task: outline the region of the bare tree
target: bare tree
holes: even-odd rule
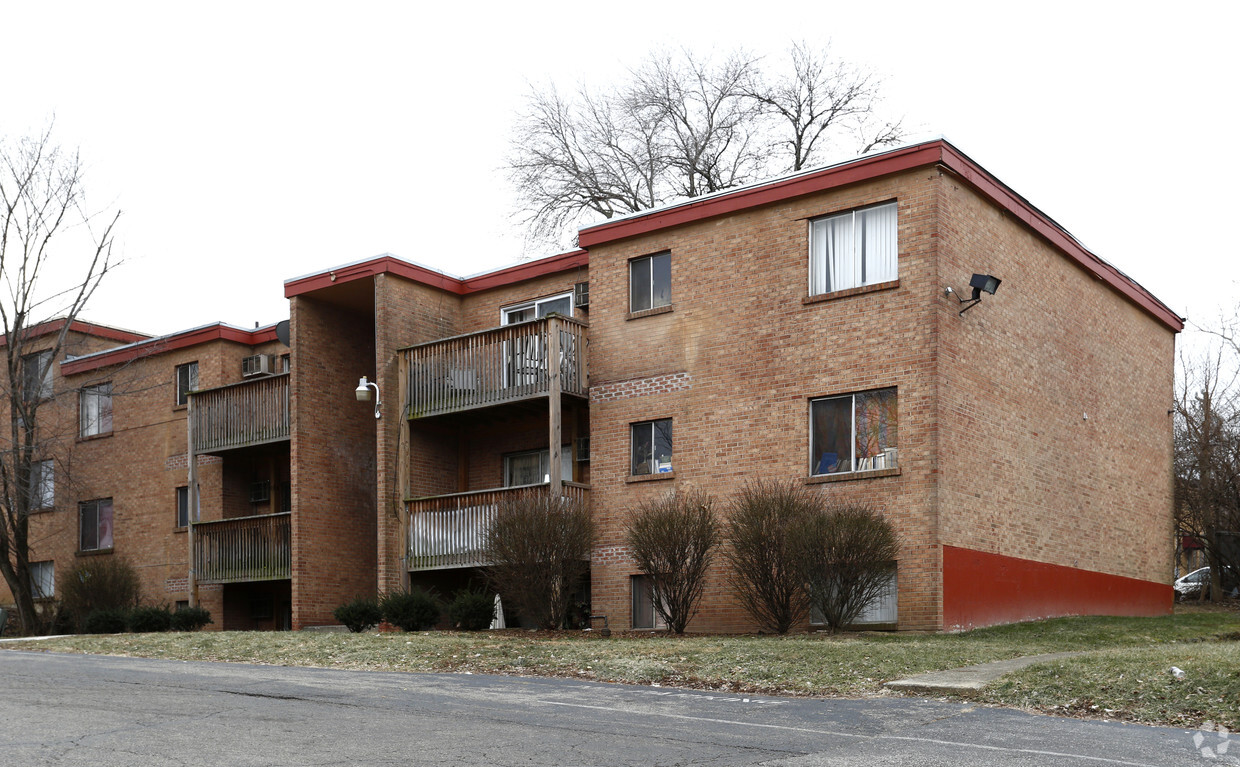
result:
[[[52,392],[52,363],[62,357],[71,327],[112,265],[113,232],[120,212],[99,218],[87,211],[82,187],[83,169],[78,153],[61,150],[52,140],[51,126],[39,135],[0,141],[0,323],[7,375],[0,382],[9,410],[8,435],[0,438],[0,569],[13,596],[23,628],[31,630],[39,625],[31,588],[29,514],[44,482],[42,463],[57,453],[57,431],[39,418],[59,396],[75,396],[75,392]],[[75,251],[71,243],[86,243]]]
[[[713,510],[713,500],[699,490],[680,493],[670,493],[652,501],[645,502],[634,512],[627,525],[626,538],[638,568],[650,579],[655,610],[673,633],[683,634],[688,623],[697,610],[705,589],[707,576],[720,535],[720,527]]]
[[[568,95],[552,85],[532,88],[525,108],[516,120],[507,168],[519,196],[519,212],[533,241],[562,240],[573,226],[600,217],[606,219],[729,188],[806,167],[840,151],[863,153],[903,138],[902,123],[879,119],[881,82],[871,73],[832,58],[827,47],[820,50],[803,43],[794,45],[784,60],[770,64],[739,50],[720,57],[702,57],[690,51],[653,53],[622,82],[600,91],[581,87]]]
[[[1210,353],[1195,360],[1182,358],[1175,410],[1175,516],[1178,534],[1196,537],[1200,541],[1211,570],[1210,598],[1217,601],[1225,590],[1224,573],[1240,573],[1240,387],[1234,359],[1228,359],[1227,350],[1239,351],[1225,325],[1222,330],[1213,333],[1224,341]]]

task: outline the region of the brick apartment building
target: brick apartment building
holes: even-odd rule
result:
[[[616,628],[653,627],[649,595],[622,541],[626,511],[659,493],[699,487],[724,502],[749,479],[796,479],[839,497],[873,503],[894,522],[902,542],[895,581],[867,622],[904,629],[949,629],[1063,614],[1162,614],[1170,611],[1173,359],[1181,318],[948,143],[933,141],[588,227],[579,232],[580,250],[469,278],[455,278],[387,255],[288,280],[290,350],[271,327],[250,332],[217,325],[157,339],[84,336],[99,348],[61,363],[55,385],[78,390],[85,409],[93,386],[109,377],[148,383],[113,396],[111,436],[86,434],[74,442],[74,487],[58,487],[35,557],[55,564],[94,554],[88,544],[129,556],[157,601],[199,600],[217,616],[216,628],[296,628],[332,623],[332,608],[355,595],[425,583],[449,592],[477,573],[479,531],[502,494],[532,486],[588,499],[601,533],[591,561],[590,608]],[[690,631],[752,631],[719,566]],[[975,273],[1001,278],[1002,288],[971,307],[968,282]],[[82,532],[109,500],[111,549]],[[379,387],[379,408],[353,396],[361,376]]]

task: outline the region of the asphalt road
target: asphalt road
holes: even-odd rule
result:
[[[823,700],[744,697],[660,688],[587,683],[576,680],[360,672],[0,651],[0,765],[390,765],[797,765],[1060,765],[1079,767],[1216,764],[1240,761],[1203,759],[1190,731],[1051,718],[998,709],[910,698]]]

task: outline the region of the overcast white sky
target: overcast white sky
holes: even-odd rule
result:
[[[1240,296],[1240,266],[1234,230],[1240,160],[1227,137],[1236,128],[1239,3],[1052,2],[1030,5],[946,2],[836,3],[832,2],[688,3],[650,2],[477,4],[358,2],[73,3],[0,1],[7,75],[0,97],[0,134],[38,131],[54,113],[60,143],[81,146],[94,205],[120,207],[123,267],[103,285],[86,314],[96,321],[159,334],[219,320],[245,326],[286,318],[283,279],[388,252],[460,275],[505,265],[525,256],[502,166],[513,116],[531,82],[606,83],[656,45],[778,52],[794,38],[832,43],[835,53],[884,75],[888,104],[919,129],[913,139],[941,134],[1189,320],[1208,323]]]

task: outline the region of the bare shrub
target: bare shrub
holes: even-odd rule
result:
[[[801,582],[806,585],[811,604],[819,610],[833,634],[855,622],[865,609],[879,598],[887,587],[899,549],[894,527],[877,511],[865,505],[828,502],[806,520],[803,534],[798,536],[794,551]]]
[[[82,630],[84,621],[92,613],[103,610],[127,612],[137,606],[141,598],[140,583],[136,572],[124,557],[112,556],[85,558],[62,572],[57,583],[63,610],[77,630]]]
[[[748,483],[731,502],[727,533],[730,543],[725,555],[731,569],[730,582],[742,605],[756,623],[765,630],[784,635],[807,616],[809,605],[808,596],[797,566],[795,550],[798,537],[821,500],[803,485],[791,480],[786,482],[758,481]]]
[[[575,498],[555,497],[545,492],[527,491],[503,500],[486,532],[484,546],[490,566],[487,571],[490,584],[503,598],[515,607],[524,620],[549,629],[562,628],[572,609],[573,597],[589,568],[589,555],[594,539],[594,526],[586,503]]]
[[[700,490],[683,493],[670,493],[656,500],[641,504],[628,521],[626,536],[638,568],[650,579],[655,609],[673,633],[683,634],[687,624],[696,612],[705,588],[707,573],[720,538],[720,527],[713,510],[713,500]]]

